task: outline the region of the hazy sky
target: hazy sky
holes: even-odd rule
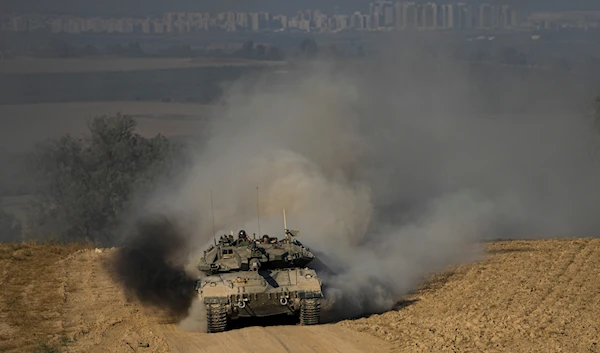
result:
[[[278,12],[293,11],[304,8],[320,8],[329,12],[336,4],[347,11],[366,6],[371,1],[367,0],[304,0],[300,1],[268,0],[253,0],[249,1],[235,0],[136,0],[106,0],[102,1],[92,0],[0,0],[0,13],[29,12],[95,14],[132,14],[141,15],[173,10],[178,11],[198,10],[203,11],[215,11],[236,10],[240,11],[257,10],[264,10]],[[486,1],[478,0],[471,0],[475,2],[507,3],[517,6],[533,6],[542,9],[600,9],[600,1],[594,0],[493,0]]]

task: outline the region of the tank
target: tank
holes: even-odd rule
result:
[[[247,236],[234,238],[233,234],[223,236],[206,250],[198,262],[197,268],[206,275],[196,283],[196,291],[206,307],[207,319],[207,332],[212,333],[226,331],[229,321],[244,317],[263,317],[284,314],[297,316],[301,325],[319,324],[321,303],[323,297],[322,282],[315,271],[306,266],[316,258],[311,251],[296,239],[298,231],[285,229],[282,239],[266,236],[256,239],[251,239]]]

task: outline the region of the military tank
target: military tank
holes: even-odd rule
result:
[[[321,297],[323,299],[322,282],[315,270],[306,267],[315,257],[308,248],[302,245],[296,238],[300,232],[284,228],[284,238],[279,239],[265,235],[258,239],[252,239],[241,229],[236,240],[232,234],[223,236],[206,250],[198,262],[197,268],[206,275],[197,282],[196,291],[206,307],[207,319],[207,332],[212,333],[226,331],[229,320],[235,320],[241,317],[261,317],[284,314],[297,316],[301,325],[311,325],[318,324],[320,320]]]

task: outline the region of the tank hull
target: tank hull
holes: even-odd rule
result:
[[[227,273],[221,273],[205,277],[200,280],[197,287],[198,294],[206,306],[210,321],[212,311],[219,322],[233,320],[242,317],[264,317],[284,314],[300,316],[301,324],[314,324],[319,322],[320,307],[319,300],[323,297],[321,281],[314,270],[306,268],[287,268],[281,269],[250,271],[242,271]],[[217,332],[225,329],[224,324],[212,325],[209,321],[209,332]]]

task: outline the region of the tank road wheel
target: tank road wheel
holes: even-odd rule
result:
[[[221,332],[225,331],[227,323],[227,310],[225,305],[221,304],[208,304],[207,307],[207,328],[208,333],[212,333]]]
[[[319,323],[320,319],[320,298],[313,298],[311,299],[302,299],[300,305],[300,314],[299,316],[301,325],[314,325]]]

